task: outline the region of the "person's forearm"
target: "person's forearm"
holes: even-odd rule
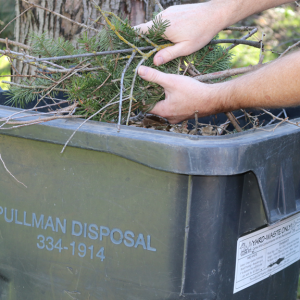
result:
[[[145,66],[141,66],[138,71],[139,75],[145,80],[159,84],[165,89],[165,100],[159,101],[151,111],[153,113],[159,115],[168,119],[170,123],[176,123],[193,117],[196,111],[199,117],[246,108],[257,108],[261,107],[270,108],[294,106],[300,105],[300,51],[299,51],[277,60],[257,70],[227,82],[212,84],[205,84],[187,76],[168,74],[159,71]]]
[[[211,1],[194,4],[189,4],[172,6],[161,12],[158,16],[170,22],[170,26],[166,28],[165,37],[174,44],[157,52],[154,58],[154,64],[158,66],[164,64],[181,56],[187,56],[207,45],[216,34],[225,28],[232,25],[241,20],[255,13],[286,3],[290,2],[290,0],[211,0]],[[145,33],[153,26],[153,20],[135,27]]]
[[[213,85],[214,89],[214,100],[220,101],[220,106],[223,106],[226,111],[230,111],[242,108],[267,107],[283,107],[300,105],[300,51],[298,51],[271,63],[265,67],[236,79],[223,83]]]
[[[226,27],[231,25],[253,14],[284,4],[293,2],[289,0],[211,0],[211,4],[213,4],[217,10],[221,9],[226,16]]]

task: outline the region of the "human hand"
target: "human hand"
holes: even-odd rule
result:
[[[221,3],[216,3],[213,1],[204,3],[172,6],[163,11],[159,15],[164,20],[169,20],[171,24],[166,30],[165,34],[167,39],[176,44],[161,50],[154,56],[154,65],[161,65],[181,56],[185,56],[197,51],[210,42],[211,40],[217,33],[228,25],[226,17],[227,15]],[[153,22],[151,21],[146,23],[138,25],[134,28],[140,28],[143,33],[147,32],[148,28],[152,26]]]
[[[186,76],[170,74],[166,74],[157,70],[144,66],[139,66],[138,73],[142,79],[159,84],[165,89],[165,100],[159,101],[151,111],[151,113],[159,115],[166,118],[172,124],[174,124],[184,120],[194,118],[195,112],[198,111],[198,116],[200,117],[220,112],[226,111],[225,106],[225,98],[217,96],[220,89],[218,84],[211,85],[202,83],[190,77]]]

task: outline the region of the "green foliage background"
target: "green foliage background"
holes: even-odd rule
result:
[[[15,17],[15,0],[0,0],[0,30],[10,21]],[[14,23],[12,23],[0,34],[0,38],[6,38],[13,39],[14,37]]]
[[[265,46],[264,63],[276,59],[279,55],[270,51],[274,49],[274,52],[281,53],[293,44],[300,40],[300,7],[293,3],[287,5],[283,5],[249,17],[236,24],[236,26],[256,26],[259,30],[251,39],[256,40],[260,40],[263,32],[265,34],[263,41]],[[240,45],[231,50],[234,55],[232,62],[233,67],[242,67],[250,65],[254,65],[258,63],[260,50],[249,46]],[[240,38],[241,34],[237,32],[232,32],[224,31],[220,33],[220,38]]]
[[[10,64],[7,58],[7,57],[4,56],[0,58],[0,76],[4,76],[6,77],[0,77],[0,88],[4,89],[2,90],[7,90],[9,89],[9,85],[5,84],[1,82],[2,80],[9,81],[10,81],[10,77],[6,76],[4,75],[6,75],[10,74],[11,70],[10,68]]]
[[[0,30],[5,27],[5,25],[15,17],[15,10],[14,8],[15,4],[15,0],[0,0]],[[5,57],[1,57],[0,60],[0,76],[10,74],[10,65],[8,61]],[[0,34],[0,38],[6,38],[13,39],[14,37],[14,24],[12,23]],[[10,81],[10,77],[1,77],[0,83],[0,87],[3,89],[8,89],[8,85],[1,83],[1,79],[2,80]],[[1,50],[3,48],[1,44],[0,45]]]

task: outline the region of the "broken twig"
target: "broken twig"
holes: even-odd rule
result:
[[[120,91],[119,109],[118,123],[117,128],[118,133],[120,130],[121,123],[122,109],[123,93],[124,85],[123,87],[124,77],[126,72],[130,64],[134,58],[136,54],[136,51],[133,51],[133,52],[126,64],[124,68],[121,76]]]
[[[27,186],[16,178],[8,169],[5,164],[2,158],[2,157],[0,153],[0,159],[5,169],[17,182],[21,184],[26,188],[27,188]]]

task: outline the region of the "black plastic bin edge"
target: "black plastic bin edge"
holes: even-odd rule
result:
[[[117,132],[115,124],[102,123],[89,121],[77,132],[70,142],[69,146],[111,153],[159,170],[175,173],[191,175],[223,176],[240,174],[251,171],[255,174],[260,188],[262,198],[264,202],[268,223],[272,224],[300,211],[300,190],[294,177],[295,173],[300,169],[300,131],[298,127],[284,123],[273,131],[274,125],[263,127],[271,131],[255,130],[250,130],[246,132],[231,135],[210,137],[185,135],[139,128],[122,126],[121,131]],[[7,130],[1,130],[1,134],[64,145],[70,136],[82,122],[82,120],[61,119],[44,123]],[[0,119],[22,110],[0,105]],[[29,117],[21,120],[31,120],[37,117],[30,117],[30,113],[21,113]],[[300,180],[300,176],[295,178]]]

